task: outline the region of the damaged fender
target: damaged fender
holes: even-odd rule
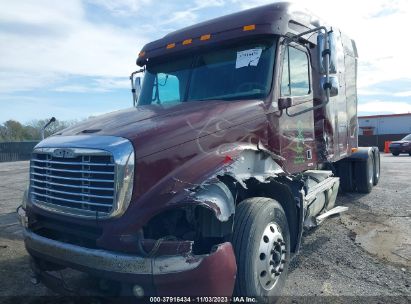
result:
[[[213,151],[200,154],[185,162],[180,166],[176,167],[150,188],[137,197],[135,192],[130,206],[120,221],[113,221],[105,225],[103,234],[99,241],[101,245],[110,243],[110,250],[125,245],[118,242],[122,236],[135,233],[142,228],[144,224],[156,215],[170,209],[196,205],[202,206],[212,210],[219,222],[227,222],[235,210],[235,194],[222,180],[228,176],[236,185],[240,185],[243,189],[247,189],[247,181],[254,179],[264,183],[277,174],[284,172],[271,155],[257,146],[249,143],[232,143],[219,146]],[[135,188],[142,187],[136,183]],[[140,163],[137,161],[137,169]]]

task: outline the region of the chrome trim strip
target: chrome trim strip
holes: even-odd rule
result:
[[[78,170],[74,170],[58,169],[50,167],[41,167],[33,165],[32,168],[41,170],[45,170],[61,172],[78,173],[82,173],[97,174],[101,174],[112,175],[116,174],[114,172],[100,171],[96,171]]]
[[[69,199],[62,198],[53,196],[52,195],[42,194],[32,191],[32,194],[52,199],[68,202],[80,204],[85,205],[90,205],[95,206],[108,208],[106,207],[112,207],[111,201],[110,204],[104,204],[96,203],[85,201],[80,201]],[[97,213],[93,211],[92,213],[94,214]]]
[[[149,274],[156,275],[188,271],[198,267],[202,261],[204,256],[197,256],[194,259],[192,255],[184,256],[180,255],[151,258],[146,258],[139,256],[129,254],[112,252],[99,249],[91,249],[78,246],[49,239],[38,235],[24,228],[23,236],[25,244],[29,251],[56,259],[59,261],[94,269],[111,272],[130,274]]]
[[[59,164],[66,165],[80,165],[99,166],[115,166],[114,164],[110,163],[96,163],[78,162],[64,162],[47,160],[31,159],[31,161],[43,163]]]
[[[36,172],[31,172],[31,174],[41,176],[58,179],[73,180],[83,181],[96,182],[104,182],[109,183],[113,182],[113,180],[101,179],[95,179],[83,178],[65,177],[51,175],[38,173]]]
[[[31,180],[38,183],[48,184],[63,187],[75,188],[84,189],[95,190],[110,191],[114,191],[114,188],[103,187],[99,187],[83,186],[67,184],[63,184],[52,182],[45,180],[40,180],[33,178]],[[47,175],[43,175],[41,176],[45,176]],[[93,181],[95,181],[94,178]]]
[[[86,196],[95,198],[110,199],[111,199],[111,204],[114,197],[115,196],[105,196],[92,194],[86,193],[79,192],[81,193],[70,192],[57,190],[56,190],[44,187],[43,187],[32,185],[32,188],[37,188],[35,189],[43,190],[51,192],[64,194],[68,195],[79,196]],[[88,203],[87,201],[83,203]]]

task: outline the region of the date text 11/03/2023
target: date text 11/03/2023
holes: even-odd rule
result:
[[[197,297],[184,296],[180,297],[174,296],[172,297],[150,297],[149,300],[150,303],[257,303],[257,299],[253,297],[244,297],[240,296],[232,297],[215,297],[209,296],[201,297],[197,296]]]

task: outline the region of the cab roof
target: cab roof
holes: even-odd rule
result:
[[[149,59],[191,50],[195,48],[217,44],[227,40],[242,38],[259,35],[288,35],[296,34],[311,29],[320,25],[318,18],[308,11],[288,2],[280,2],[246,10],[217,18],[193,25],[170,33],[162,38],[146,44],[141,51],[137,60],[138,66],[144,66]]]

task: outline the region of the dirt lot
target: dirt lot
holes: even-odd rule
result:
[[[382,155],[382,179],[370,195],[350,194],[340,195],[336,204],[349,206],[349,211],[341,215],[328,219],[319,227],[306,233],[300,254],[293,260],[289,277],[282,302],[302,303],[320,302],[324,303],[337,302],[362,303],[366,302],[379,303],[409,303],[411,299],[411,185],[410,181],[411,171],[411,157],[407,156],[394,157],[390,155]],[[28,296],[54,295],[42,286],[31,284],[27,257],[22,240],[20,227],[17,221],[15,210],[19,204],[28,178],[28,163],[24,162],[0,163],[0,302],[37,302],[38,298],[28,298]],[[62,298],[41,298],[51,303]]]

